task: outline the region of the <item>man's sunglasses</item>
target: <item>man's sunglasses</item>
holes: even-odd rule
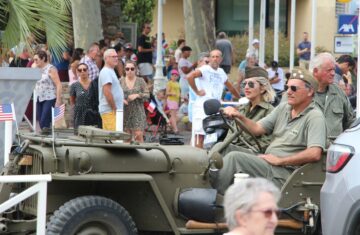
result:
[[[249,212],[260,212],[264,214],[265,218],[270,219],[274,213],[277,217],[278,218],[279,218],[281,214],[281,211],[277,209],[276,210],[272,209],[268,209],[266,210],[252,210]]]
[[[83,68],[83,69],[80,68],[76,70],[79,72],[86,72],[87,70],[87,68]]]
[[[134,71],[135,71],[135,68],[133,67],[126,67],[125,70],[127,71],[131,71],[129,70]]]
[[[289,88],[292,92],[295,92],[300,89],[305,89],[308,87],[300,87],[293,85],[290,86],[286,85],[284,87],[285,91],[288,91]]]
[[[249,82],[245,81],[242,83],[242,88],[245,88],[247,84],[249,88],[254,88],[255,87],[255,83],[252,81],[247,81]]]

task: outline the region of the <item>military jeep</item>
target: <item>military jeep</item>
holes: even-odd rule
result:
[[[164,146],[157,144],[122,143],[130,137],[126,133],[106,131],[92,127],[80,127],[77,136],[68,133],[58,132],[52,135],[23,134],[20,136],[23,141],[21,145],[14,148],[11,154],[10,161],[3,169],[2,175],[22,175],[51,174],[52,181],[48,183],[47,198],[46,204],[47,214],[47,234],[60,234],[65,235],[82,234],[221,234],[227,230],[222,214],[222,196],[210,187],[207,172],[210,166],[219,166],[219,159],[209,158],[206,151],[188,146]],[[319,191],[324,178],[321,163],[306,165],[296,170],[283,187],[280,207],[284,209],[284,215],[280,220],[277,232],[287,234],[312,234],[316,232],[319,219]],[[0,234],[36,234],[36,215],[37,201],[35,195],[17,206],[1,214],[0,227]],[[30,187],[30,183],[11,184],[3,182],[0,186],[0,203]]]

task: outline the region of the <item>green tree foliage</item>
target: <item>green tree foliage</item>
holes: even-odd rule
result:
[[[46,35],[46,40],[49,48],[56,56],[60,56],[67,44],[67,40],[71,38],[72,33],[71,28],[72,28],[70,11],[71,11],[71,1],[69,0],[0,0],[0,20],[2,28],[0,30],[4,31],[1,39],[2,47],[5,48],[11,48],[17,45],[24,44],[28,49],[32,49],[30,44],[33,43],[28,39],[33,36],[37,39],[44,38]]]
[[[140,31],[141,33],[141,26],[146,22],[152,23],[153,12],[155,7],[155,0],[122,0],[121,3],[122,19],[124,22],[137,23],[139,33]]]

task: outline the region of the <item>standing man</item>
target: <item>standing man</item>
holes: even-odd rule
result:
[[[104,58],[105,64],[99,75],[99,111],[101,115],[103,129],[107,130],[116,131],[116,109],[123,110],[123,103],[125,102],[124,97],[123,91],[120,85],[120,83],[115,73],[114,69],[118,63],[118,55],[114,49],[107,49],[104,53]]]
[[[338,84],[344,83],[343,78],[343,76],[347,76],[348,72],[355,66],[355,62],[353,58],[349,55],[342,55],[336,60],[335,69],[335,76],[334,81],[337,85]]]
[[[255,62],[258,67],[259,61],[259,48],[260,42],[259,40],[255,38],[252,42],[252,46],[251,47],[247,49],[246,55],[255,55]]]
[[[185,45],[185,39],[179,39],[177,42],[177,46],[178,46],[176,50],[175,51],[174,55],[176,63],[178,63],[181,57],[182,51],[182,49]]]
[[[313,102],[313,97],[317,89],[317,83],[309,74],[299,73],[292,73],[292,78],[290,78],[286,87],[288,98],[287,102],[283,102],[278,106],[268,115],[260,120],[255,122],[241,114],[234,107],[225,107],[224,112],[227,116],[239,118],[248,128],[250,132],[256,136],[273,133],[274,138],[266,150],[264,154],[255,154],[243,151],[233,151],[225,155],[223,159],[223,166],[219,171],[213,170],[210,171],[210,181],[214,187],[218,192],[223,194],[227,188],[233,182],[234,174],[240,172],[247,173],[252,177],[264,177],[274,182],[276,186],[281,188],[294,169],[298,166],[312,162],[319,161],[326,144],[326,129],[324,115],[316,106]]]
[[[284,73],[282,69],[278,67],[278,62],[276,61],[272,61],[271,64],[271,68],[269,68],[267,69],[269,81],[276,93],[279,93],[283,91],[284,89]]]
[[[197,67],[197,62],[193,63],[189,60],[187,59],[190,57],[192,49],[188,46],[184,46],[182,49],[182,52],[181,57],[178,63],[178,68],[180,75],[180,82],[179,80],[181,91],[181,99],[188,98],[189,92],[189,86],[188,81],[186,78],[187,74],[188,74]]]
[[[308,39],[308,34],[307,32],[303,32],[303,41],[299,43],[298,47],[297,48],[297,54],[299,57],[299,64],[300,68],[308,70],[309,69],[309,65],[311,53],[311,43]]]
[[[219,67],[222,60],[222,55],[220,50],[216,49],[210,52],[209,64],[204,65],[189,74],[187,77],[189,84],[197,96],[196,100],[194,104],[193,113],[193,126],[195,133],[195,146],[203,149],[203,145],[205,133],[202,125],[202,121],[206,116],[204,111],[203,104],[206,100],[212,99],[216,99],[221,100],[223,91],[225,85],[228,89],[236,98],[240,98],[239,94],[228,79],[226,74],[223,69]],[[197,78],[198,82],[196,84],[194,79]]]
[[[138,39],[138,49],[137,60],[140,77],[141,75],[147,83],[148,83],[150,79],[152,79],[153,74],[152,57],[152,53],[154,50],[152,46],[150,37],[149,36],[151,29],[150,23],[145,23],[142,28],[142,34]]]
[[[227,37],[226,33],[225,32],[221,32],[218,34],[218,38],[216,41],[216,45],[215,47],[222,52],[222,55],[223,59],[220,65],[220,67],[224,70],[226,74],[229,74],[231,70],[231,67],[233,63],[234,54],[233,47],[231,42]]]
[[[342,89],[338,85],[334,84],[335,66],[335,60],[333,56],[329,53],[321,53],[314,57],[310,64],[310,70],[312,71],[314,78],[318,81],[319,85],[315,97],[315,102],[323,112],[325,117],[327,129],[327,136],[335,137],[342,133],[345,129],[349,128],[352,123],[355,119],[354,113],[348,98]]]
[[[100,51],[98,43],[92,43],[89,48],[86,55],[80,60],[80,63],[84,63],[88,66],[89,76],[90,80],[93,80],[99,76],[99,69],[96,63],[96,58]]]

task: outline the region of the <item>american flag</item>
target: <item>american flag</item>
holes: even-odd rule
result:
[[[14,120],[14,114],[12,104],[0,104],[0,121],[10,121]]]
[[[59,107],[55,107],[54,110],[54,121],[58,121],[62,119],[64,117],[65,109],[65,104],[60,105]]]

